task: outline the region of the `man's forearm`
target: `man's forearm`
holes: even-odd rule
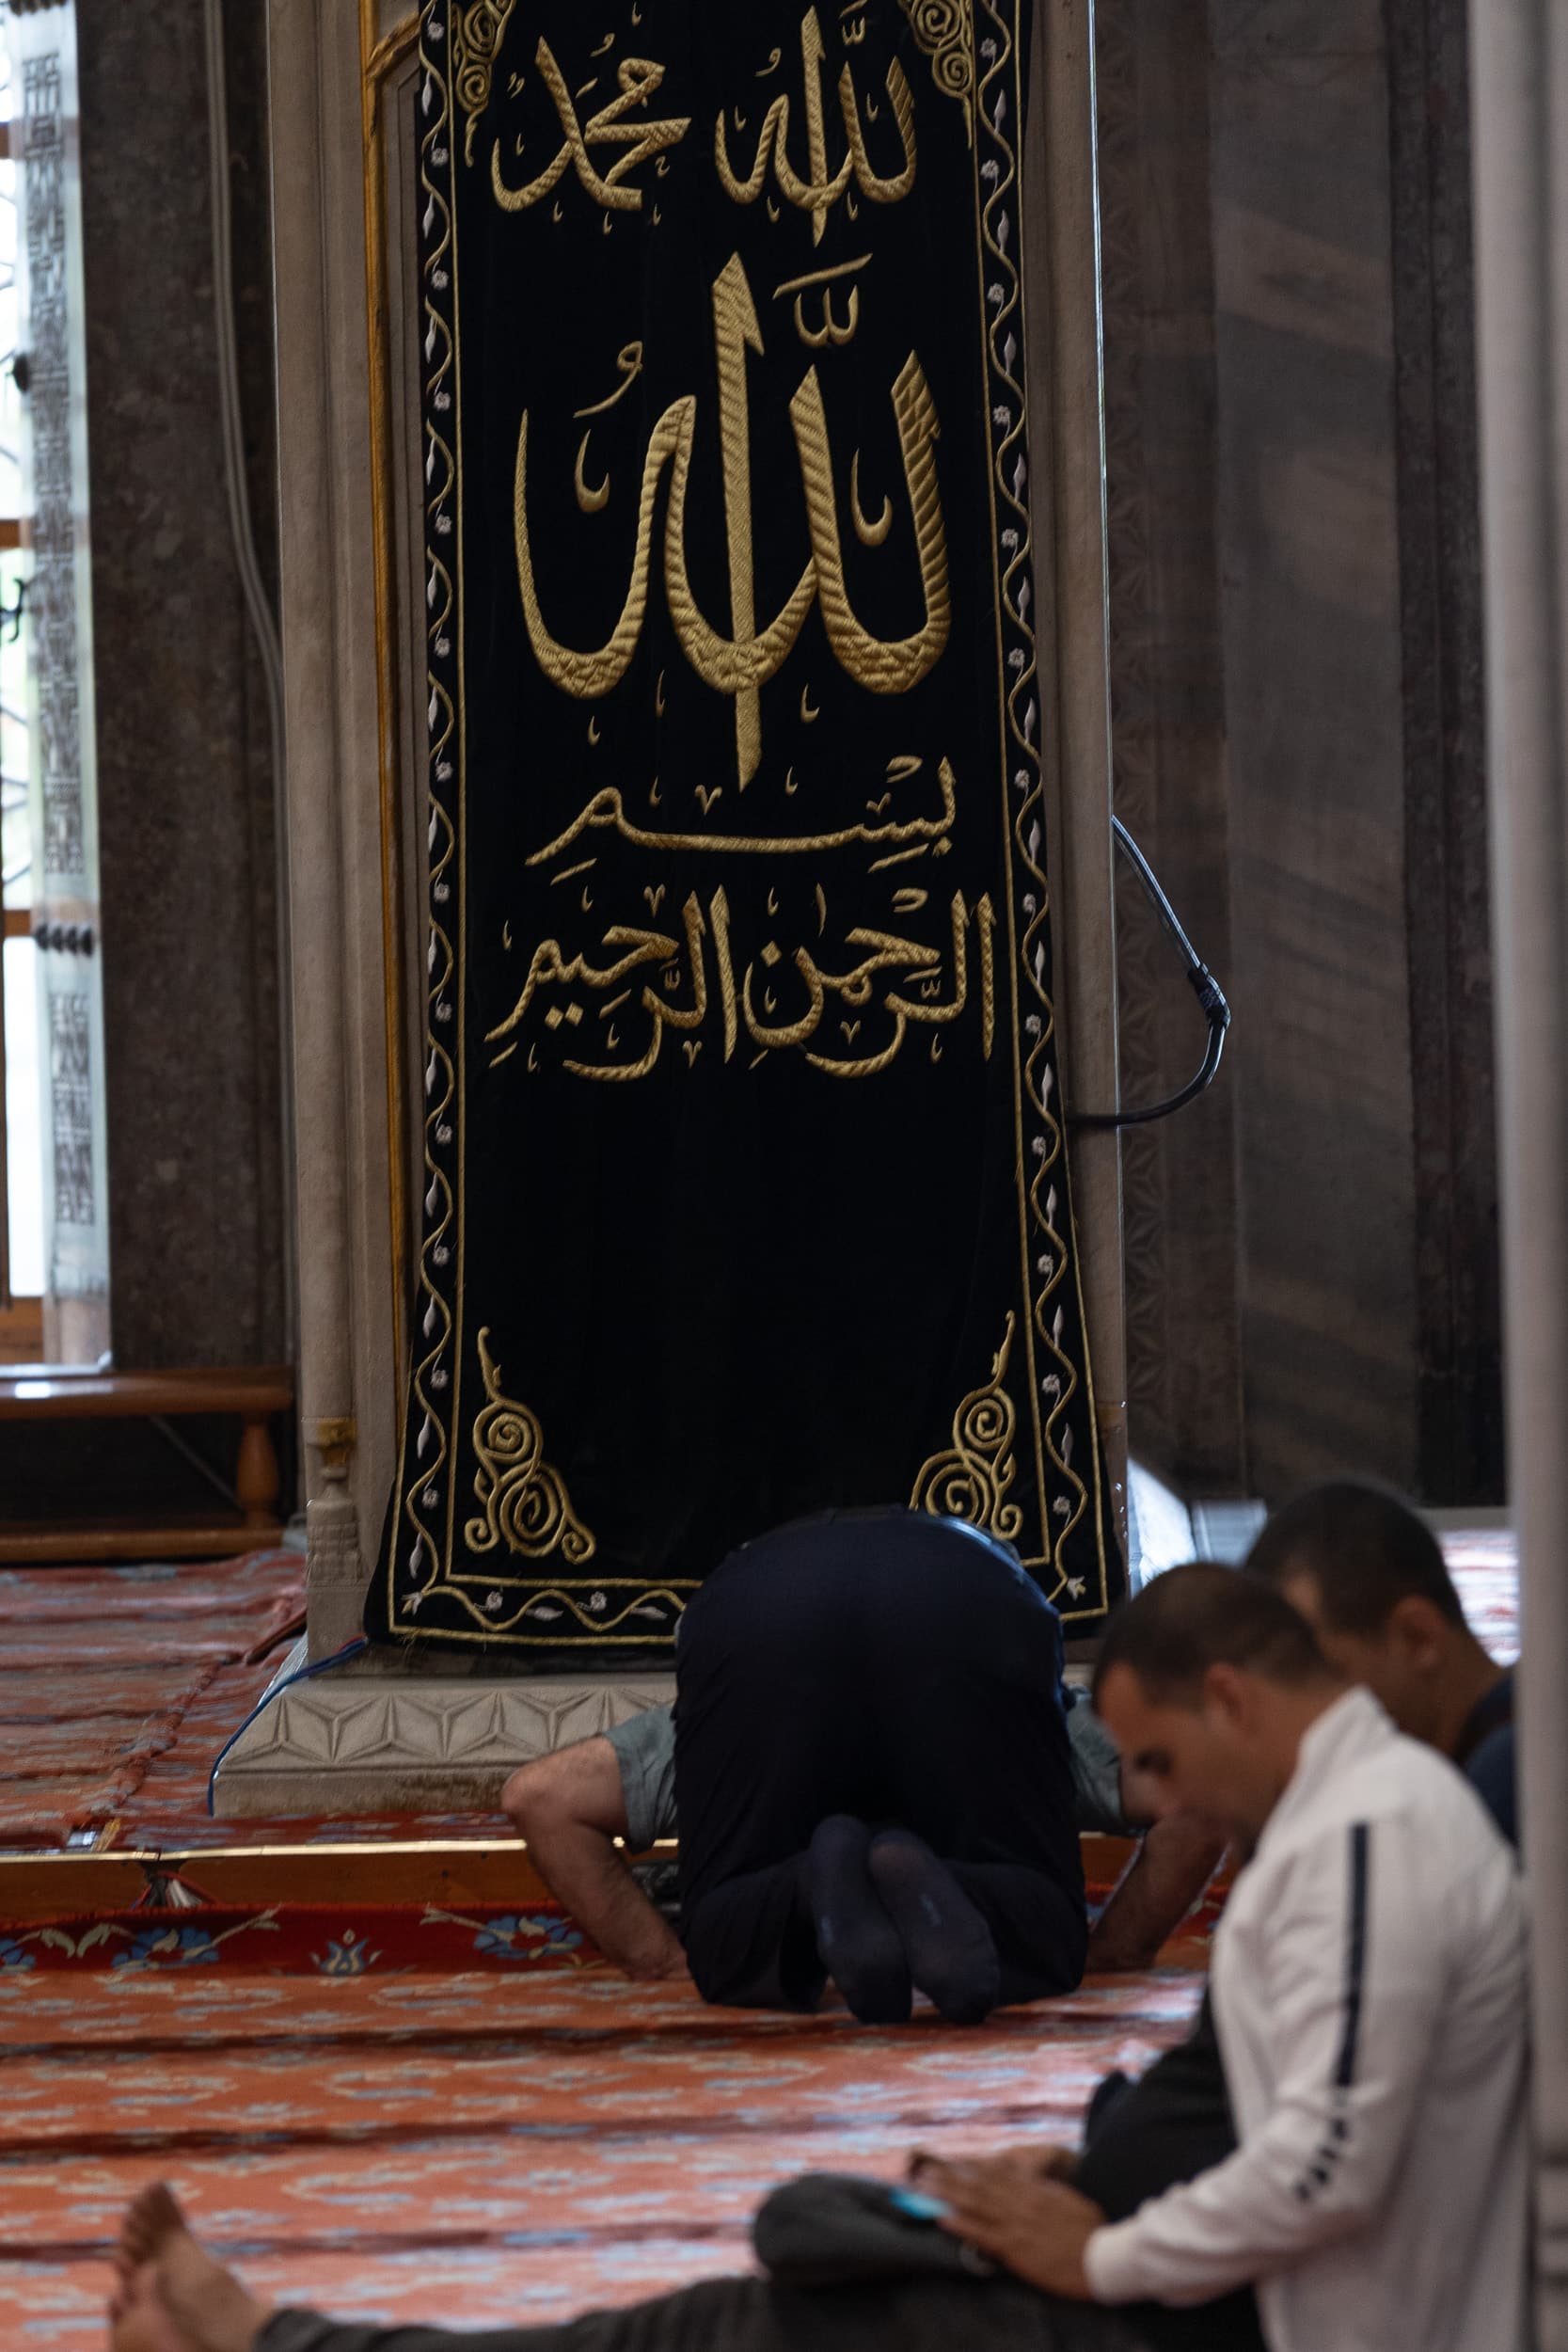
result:
[[[1224,1857],[1226,1841],[1206,1824],[1181,1815],[1173,1815],[1152,1825],[1091,1933],[1086,1963],[1088,1970],[1104,1972],[1134,1969],[1150,1964],[1161,1947],[1202,1895]]]
[[[641,1892],[610,1837],[579,1822],[531,1825],[527,1838],[531,1861],[551,1890],[605,1956],[634,1979],[659,1979],[686,1973],[685,1952],[668,1922]]]

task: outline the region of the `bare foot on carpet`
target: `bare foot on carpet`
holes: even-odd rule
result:
[[[247,2293],[236,2278],[204,2251],[190,2233],[179,2205],[166,2186],[159,2183],[135,2199],[126,2216],[116,2263],[117,2285],[109,2307],[111,2352],[250,2352],[270,2311]]]

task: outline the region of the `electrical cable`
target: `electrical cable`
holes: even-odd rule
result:
[[[225,1744],[214,1763],[209,1779],[208,1795],[208,1817],[214,1817],[216,1780],[222,1765],[240,1739],[283,1692],[303,1681],[322,1676],[360,1654],[370,1646],[367,1637],[361,1635],[355,1638],[326,1659],[309,1664],[270,1686],[261,1700]]]
[[[257,554],[246,481],[232,276],[231,186],[221,0],[204,0],[213,233],[214,292],[226,485],[232,540],[243,593],[266,685],[274,791],[280,1095],[283,1211],[282,1227],[284,1356],[292,1363],[297,1349],[297,1250],[294,1200],[295,1155],[283,664],[278,634]]]
[[[1110,1113],[1074,1113],[1068,1121],[1074,1130],[1115,1130],[1164,1119],[1180,1110],[1206,1090],[1219,1072],[1227,1034],[1233,1016],[1221,986],[1198,956],[1146,856],[1123,822],[1113,816],[1112,828],[1116,842],[1131,862],[1157,916],[1185,962],[1186,975],[1208,1022],[1208,1037],[1202,1063],[1195,1077],[1175,1094],[1152,1105]]]

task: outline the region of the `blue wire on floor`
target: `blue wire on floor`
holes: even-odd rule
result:
[[[210,1819],[214,1817],[215,1782],[223,1762],[242,1737],[269,1707],[288,1690],[300,1682],[325,1674],[346,1662],[369,1647],[368,1638],[362,1635],[354,1639],[330,1657],[307,1665],[271,1687],[224,1746],[215,1761],[210,1775],[207,1799]]]

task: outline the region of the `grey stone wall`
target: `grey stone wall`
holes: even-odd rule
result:
[[[1228,987],[1233,965],[1230,894],[1230,803],[1216,518],[1218,443],[1207,0],[1099,0],[1098,24],[1115,808],[1155,865],[1200,953]],[[1122,1142],[1130,1431],[1133,1452],[1200,1494],[1243,1490],[1246,1482],[1241,1347],[1236,1082],[1233,1072],[1172,1121],[1127,1130]],[[1125,863],[1117,884],[1122,1101],[1134,1107],[1166,1098],[1197,1069],[1205,1027],[1178,960]]]
[[[1195,1491],[1278,1492],[1333,1469],[1377,1471],[1442,1502],[1501,1495],[1491,1034],[1464,0],[1100,0],[1113,691],[1117,806],[1153,854],[1237,1012],[1227,1073],[1202,1104],[1126,1144],[1130,1415],[1132,1448]],[[1119,985],[1126,1094],[1144,1100],[1185,1076],[1197,1031],[1180,975],[1131,895],[1120,909]]]
[[[278,1359],[285,1344],[275,808],[265,691],[243,605],[225,496],[214,307],[204,42],[199,0],[129,8],[120,0],[78,0],[111,1222],[112,1313],[116,1361],[127,1368]],[[264,10],[253,0],[226,0],[237,297],[252,504],[264,570],[276,573],[270,254],[267,231]]]
[[[1329,1466],[1377,1470],[1408,1487],[1418,1469],[1414,1119],[1404,889],[1404,787],[1387,77],[1379,0],[1212,0],[1213,195],[1221,464],[1218,516],[1233,839],[1237,1091],[1244,1268],[1243,1345],[1251,1478],[1269,1496]]]
[[[1467,8],[1465,0],[1388,0],[1397,446],[1402,596],[1407,909],[1416,1143],[1420,1486],[1436,1502],[1502,1497],[1504,1478],[1498,1209],[1478,429]]]

